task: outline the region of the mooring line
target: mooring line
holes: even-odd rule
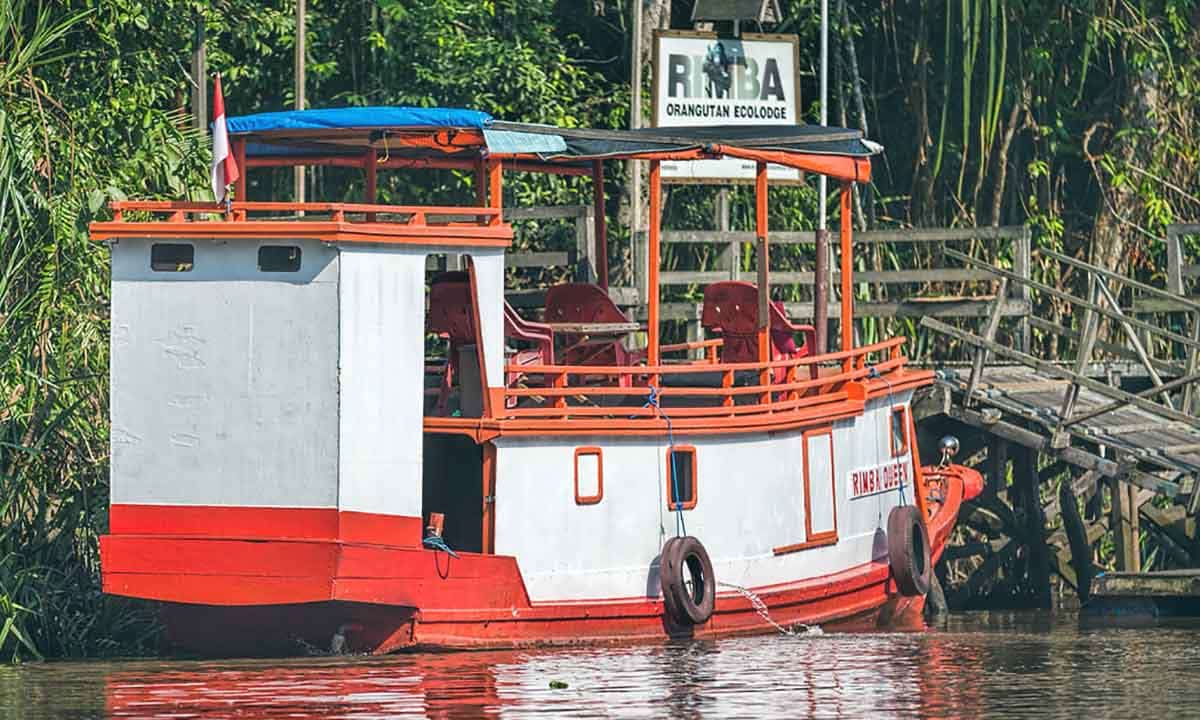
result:
[[[727,582],[717,581],[718,586],[732,589],[747,598],[759,616],[785,636],[795,637],[824,634],[819,626],[797,623],[790,629],[781,625],[770,616],[768,608],[764,601],[755,593],[747,588]],[[803,632],[798,632],[794,629],[798,626],[804,628]]]

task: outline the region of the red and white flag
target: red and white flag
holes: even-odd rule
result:
[[[211,179],[214,196],[219,203],[227,199],[228,185],[235,183],[240,175],[235,159],[230,151],[220,74],[215,76],[213,103],[213,153]]]

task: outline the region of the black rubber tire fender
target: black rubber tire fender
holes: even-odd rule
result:
[[[671,618],[683,625],[702,625],[711,618],[715,608],[716,583],[711,560],[702,543],[696,537],[686,536],[668,540],[663,549],[660,561],[660,580],[664,601],[664,608]]]
[[[930,588],[931,560],[928,532],[918,509],[910,505],[893,507],[889,513],[887,525],[888,557],[892,575],[901,594],[909,597],[924,596]]]

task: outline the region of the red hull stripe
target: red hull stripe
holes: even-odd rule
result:
[[[357,622],[356,650],[382,652],[410,645],[486,647],[664,637],[676,632],[664,622],[661,599],[643,597],[531,603],[515,557],[462,553],[458,559],[420,547],[420,519],[314,509],[226,508],[114,505],[112,533],[100,539],[105,592],[169,602],[168,629],[180,644],[198,651],[237,653],[237,642],[263,640],[263,633],[289,638],[312,632],[311,641],[327,642],[331,628]],[[890,624],[920,611],[921,599],[898,597],[885,559],[821,577],[755,588],[779,623],[835,623],[858,617]],[[980,482],[970,469],[956,467],[946,472],[945,495],[929,524],[934,559],[941,555],[964,496],[964,485],[976,493]],[[766,624],[742,596],[726,592],[719,597],[713,619],[689,632],[700,637],[764,631]],[[218,623],[200,635],[185,630],[197,613]]]
[[[333,508],[291,508],[219,506],[114,504],[110,507],[110,532],[114,535],[144,535],[180,537],[300,539],[340,540],[350,542],[399,546],[420,546],[422,527],[421,518],[337,510]]]

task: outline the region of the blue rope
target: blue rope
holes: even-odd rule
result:
[[[672,422],[668,415],[662,409],[659,398],[658,389],[651,385],[649,389],[649,393],[644,408],[654,407],[659,415],[666,421],[668,433],[668,452],[670,460],[670,470],[673,494],[675,499],[675,509],[677,517],[677,537],[687,536],[675,459]]]
[[[449,547],[441,536],[431,534],[423,539],[422,543],[424,547],[435,550],[443,551],[455,559],[459,558],[458,554]]]
[[[892,400],[894,393],[892,383],[884,376],[879,372],[877,366],[872,365],[868,369],[867,379],[881,379],[886,383],[889,389],[888,398],[888,430],[889,436],[892,431]],[[904,482],[899,485],[899,499],[902,506],[908,504],[906,499]],[[912,439],[908,440],[911,444]]]

